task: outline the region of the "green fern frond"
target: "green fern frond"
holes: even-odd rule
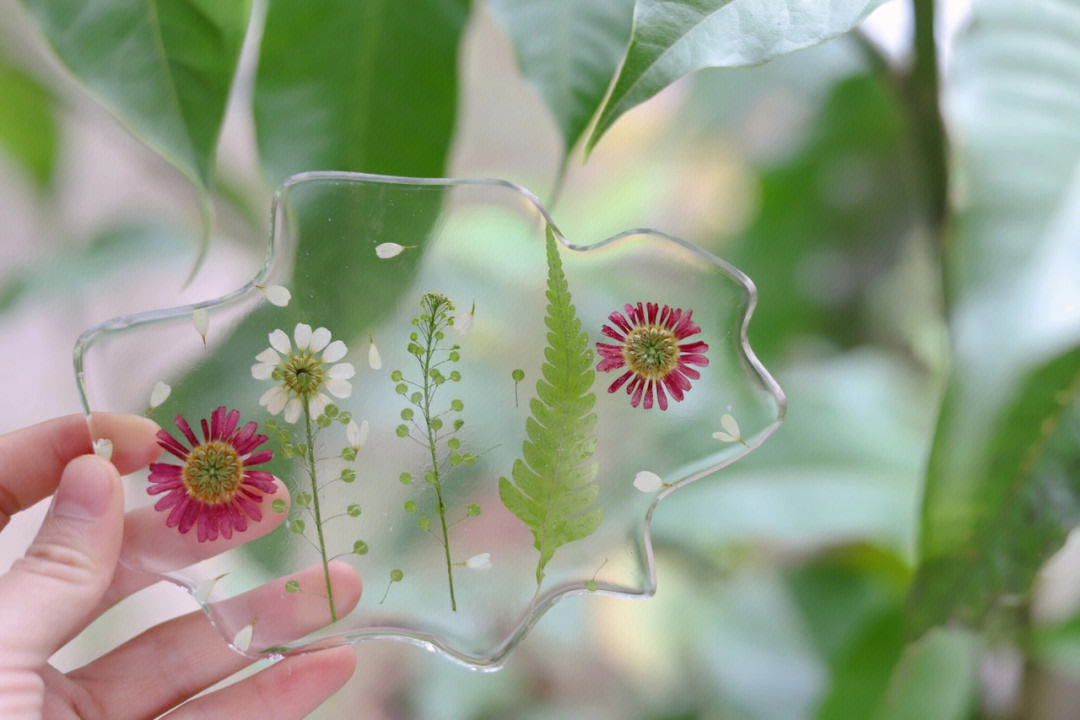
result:
[[[512,471],[512,482],[503,476],[499,482],[499,495],[504,505],[532,530],[540,557],[536,572],[538,586],[542,581],[546,565],[560,546],[590,535],[600,523],[603,509],[593,506],[598,496],[597,464],[588,462],[594,452],[596,415],[592,411],[597,399],[591,390],[595,378],[588,339],[574,308],[552,230],[547,228],[548,302],[545,323],[548,329],[545,359],[536,388],[536,395],[530,402],[531,417],[526,421],[526,438],[522,447],[522,458],[515,461]]]

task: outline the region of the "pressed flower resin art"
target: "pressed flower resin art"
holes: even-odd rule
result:
[[[723,468],[765,441],[784,416],[784,396],[746,344],[746,326],[756,298],[753,286],[736,268],[687,243],[650,230],[629,231],[590,245],[568,242],[530,192],[501,181],[412,179],[337,173],[295,175],[277,194],[268,260],[250,282],[223,297],[175,309],[130,315],[88,330],[76,346],[77,379],[87,411],[143,412],[159,424],[161,456],[143,472],[128,476],[128,542],[122,563],[186,586],[233,648],[250,655],[278,654],[383,636],[411,640],[475,667],[496,667],[552,603],[573,594],[651,595],[658,581],[648,525],[667,494],[690,482],[722,482]],[[300,635],[283,633],[281,620],[301,605],[316,621]],[[112,439],[97,434],[90,414],[96,449],[107,454]]]

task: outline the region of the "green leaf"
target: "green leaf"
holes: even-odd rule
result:
[[[221,2],[217,0],[129,0],[87,3],[82,0],[22,0],[62,62],[122,123],[186,175],[204,197],[213,171],[213,158],[250,13],[250,1]]]
[[[871,717],[875,720],[906,720],[916,718],[933,718],[937,720],[963,720],[970,717],[975,704],[978,675],[978,640],[969,633],[955,630],[933,632],[909,647],[896,667],[884,702]]]
[[[504,477],[499,480],[499,495],[504,505],[532,531],[540,556],[536,573],[538,585],[543,580],[545,567],[560,546],[587,536],[597,528],[602,516],[601,508],[588,509],[595,501],[599,488],[595,483],[598,464],[588,463],[595,446],[595,395],[590,391],[595,375],[591,365],[588,338],[577,315],[563,271],[554,234],[548,226],[547,235],[548,283],[546,324],[549,329],[541,380],[537,381],[537,397],[530,404],[534,414],[526,422],[526,438],[522,448],[523,459],[516,460],[512,472],[513,483]]]
[[[849,30],[885,0],[638,0],[634,12],[631,40],[614,86],[604,105],[587,145],[590,150],[617,118],[628,110],[652,97],[679,78],[704,67],[729,67],[760,64],[773,57],[819,43]]]
[[[488,7],[510,35],[521,73],[536,87],[555,119],[567,153],[576,144],[604,99],[630,36],[634,2],[630,0],[491,0]]]
[[[326,0],[315,11],[307,0],[269,0],[254,93],[256,134],[265,172],[275,185],[292,173],[311,170],[342,170],[429,177],[447,154],[456,107],[456,74],[458,45],[469,9],[468,0],[421,0],[405,3],[394,0]]]
[[[970,541],[955,546],[949,554],[936,557],[922,566],[911,591],[908,611],[911,628],[916,633],[951,619],[977,626],[999,605],[1007,611],[1015,606],[1016,599],[1027,594],[1041,565],[1064,544],[1068,532],[1080,522],[1080,346],[1034,372],[1020,389],[1011,407],[1002,415],[990,443],[991,457],[983,483],[981,519]]]
[[[0,148],[27,170],[39,187],[44,189],[50,185],[58,154],[58,131],[55,108],[55,99],[50,92],[33,78],[0,59]]]
[[[974,6],[974,18],[956,47],[948,126],[955,129],[953,174],[959,208],[946,259],[954,346],[953,370],[939,418],[925,484],[921,533],[922,566],[910,600],[911,624],[916,631],[944,616],[958,616],[977,623],[1002,592],[1027,593],[1031,566],[1058,544],[1051,524],[1072,521],[1045,507],[1029,522],[1012,514],[1035,504],[1056,504],[1035,496],[1053,489],[1073,498],[1076,492],[1049,468],[1034,467],[1023,473],[1015,455],[1019,447],[1030,448],[1041,419],[1052,413],[1051,386],[1062,386],[1070,360],[1056,367],[1054,358],[1080,342],[1080,308],[1073,279],[1080,270],[1080,128],[1074,120],[1080,107],[1080,44],[1061,39],[1080,28],[1080,7],[1062,0],[1045,0],[1037,5],[988,0]],[[966,573],[972,585],[962,598],[946,598],[950,568]],[[959,568],[965,550],[976,550],[978,562]],[[1016,537],[998,537],[997,522],[1007,522]],[[1049,438],[1048,451],[1059,441]]]

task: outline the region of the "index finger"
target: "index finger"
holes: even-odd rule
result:
[[[93,452],[87,418],[82,415],[68,415],[0,436],[0,529],[4,528],[15,513],[50,495],[55,491],[64,468],[73,458]],[[92,417],[98,434],[113,441],[112,462],[121,474],[127,474],[147,465],[162,452],[156,443],[157,424],[145,417],[113,413],[95,413]]]

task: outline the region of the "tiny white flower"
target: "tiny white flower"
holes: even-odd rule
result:
[[[346,428],[346,435],[349,446],[358,451],[362,448],[366,441],[369,431],[369,423],[365,418],[359,426],[354,420],[350,420]]]
[[[356,373],[352,364],[336,362],[346,355],[348,349],[341,340],[331,342],[331,332],[323,326],[313,330],[310,325],[300,323],[295,326],[292,341],[283,330],[276,329],[267,336],[271,346],[255,356],[257,363],[250,369],[254,378],[279,383],[262,394],[259,402],[272,416],[284,412],[283,419],[289,423],[295,423],[303,413],[306,399],[310,416],[314,418],[322,414],[330,400],[326,392],[339,398],[351,396],[352,386],[349,381]]]
[[[252,618],[252,620],[239,631],[235,634],[232,645],[241,652],[245,652],[250,648],[256,623],[256,618]]]
[[[265,295],[267,300],[272,304],[276,306],[283,307],[288,305],[291,299],[291,294],[288,289],[280,285],[268,286],[270,287],[257,286]]]
[[[489,570],[492,566],[490,553],[484,552],[470,557],[465,563],[466,567],[473,570]]]
[[[385,242],[376,246],[376,254],[381,259],[389,259],[395,257],[405,250],[408,249],[412,249],[416,246],[403,246],[397,243],[391,242]]]
[[[369,335],[369,348],[368,359],[370,367],[374,370],[378,370],[381,369],[382,365],[381,357],[372,336]]]
[[[745,446],[747,444],[742,437],[740,429],[737,422],[731,414],[724,414],[721,418],[721,424],[724,429],[723,431],[718,431],[713,433],[713,438],[726,442],[736,442]]]
[[[654,493],[666,485],[657,474],[649,471],[641,471],[636,474],[634,482],[634,487],[641,492],[646,493]]]
[[[206,343],[206,337],[208,332],[209,322],[209,316],[206,309],[201,308],[193,311],[191,318],[194,327],[202,339],[204,346]]]
[[[171,387],[162,381],[158,381],[154,386],[150,395],[147,411],[151,411],[165,402],[171,393]]]
[[[472,327],[475,311],[475,301],[473,301],[470,311],[464,315],[455,319],[453,326],[455,330],[462,334],[466,333]]]
[[[99,456],[106,460],[111,460],[113,449],[113,445],[110,439],[101,438],[92,442],[92,447],[94,454]]]

